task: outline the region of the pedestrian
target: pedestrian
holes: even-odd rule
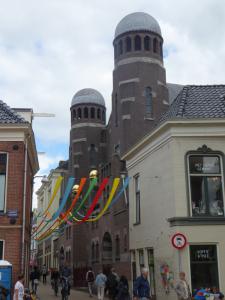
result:
[[[91,267],[90,267],[86,274],[86,279],[88,286],[89,296],[92,297],[93,297],[93,285],[95,280],[95,276],[93,271]]]
[[[34,267],[34,270],[32,276],[33,280],[33,284],[32,291],[36,296],[37,290],[37,288],[39,284],[40,277],[40,273],[37,267]]]
[[[212,292],[214,295],[215,300],[225,299],[224,298],[224,294],[220,292],[220,291],[217,287],[213,287],[212,290]]]
[[[174,288],[178,298],[178,300],[191,300],[191,293],[190,288],[187,282],[185,277],[185,273],[184,272],[180,272],[179,275],[179,280],[175,286],[175,288]]]
[[[14,289],[14,293],[13,300],[23,300],[24,298],[24,284],[23,286],[24,279],[24,275],[22,274],[18,276],[18,280],[15,285]]]
[[[109,296],[109,299],[115,300],[118,290],[119,277],[116,272],[114,268],[112,268],[109,275],[108,276],[106,284],[106,288],[108,292]]]
[[[136,279],[134,283],[134,287],[133,292],[134,300],[145,300],[150,299],[150,285],[148,279],[148,269],[146,268],[142,268],[141,275],[141,276]]]
[[[107,278],[103,273],[101,269],[96,277],[95,284],[97,287],[98,300],[104,300],[104,295],[105,289]]]
[[[47,276],[47,272],[48,272],[46,265],[44,264],[42,268],[42,272],[43,284],[46,284],[47,280],[46,281]]]
[[[67,262],[66,262],[64,266],[63,267],[61,274],[61,280],[62,284],[66,279],[66,281],[68,285],[68,295],[70,295],[71,284],[72,278],[72,272]]]
[[[118,286],[117,300],[130,300],[129,287],[128,281],[126,277],[125,276],[121,276],[120,279]]]

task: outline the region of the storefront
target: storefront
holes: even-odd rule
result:
[[[202,287],[207,288],[212,288],[214,287],[219,288],[218,268],[217,251],[217,245],[190,245],[190,259],[191,275],[191,279],[192,289],[194,290]]]

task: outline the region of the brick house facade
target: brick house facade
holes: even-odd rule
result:
[[[27,281],[29,274],[30,246],[31,222],[32,201],[33,185],[33,178],[39,167],[34,136],[30,122],[26,121],[13,110],[8,107],[4,102],[0,101],[0,183],[1,187],[0,198],[0,258],[9,261],[13,267],[13,281],[14,283],[19,273],[24,273]]]

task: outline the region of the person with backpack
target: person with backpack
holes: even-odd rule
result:
[[[115,300],[116,298],[116,297],[118,290],[119,277],[115,271],[115,270],[116,269],[112,268],[110,273],[107,279],[106,287],[108,292],[109,298],[110,299]]]
[[[93,297],[93,287],[95,279],[95,276],[93,271],[91,267],[90,267],[86,274],[86,279],[88,286],[89,296],[92,297]]]
[[[43,284],[46,284],[47,279],[46,281],[48,271],[46,265],[44,264],[42,268],[42,274],[43,280]]]

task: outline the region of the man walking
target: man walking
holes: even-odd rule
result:
[[[18,280],[15,285],[14,289],[14,293],[13,300],[23,300],[24,298],[24,284],[23,286],[24,279],[24,275],[22,274],[18,276]]]
[[[99,272],[99,273],[96,278],[95,283],[97,287],[98,296],[98,300],[104,300],[105,285],[106,285],[107,278],[103,273],[101,269]]]
[[[175,287],[175,291],[177,295],[178,299],[179,300],[191,300],[191,295],[190,288],[187,282],[185,277],[185,273],[184,272],[180,272],[179,275],[179,280],[176,285]]]
[[[150,285],[148,279],[148,270],[147,268],[143,268],[141,274],[141,276],[137,278],[134,284],[133,294],[134,296],[134,300],[146,300],[150,299]]]
[[[107,279],[106,286],[107,289],[109,294],[109,299],[115,300],[118,290],[119,277],[114,268],[112,268],[110,273]]]
[[[45,264],[44,264],[42,268],[42,272],[43,284],[46,284],[47,270],[47,268]]]
[[[93,297],[93,283],[94,285],[95,276],[93,271],[91,267],[90,267],[86,274],[86,280],[88,285],[89,295],[91,297]]]

